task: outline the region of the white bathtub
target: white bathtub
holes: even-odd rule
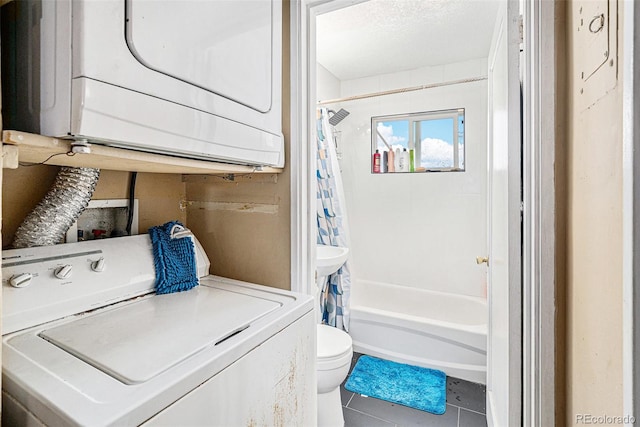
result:
[[[486,385],[487,307],[485,299],[366,281],[359,281],[353,285],[349,334],[353,340],[354,351],[390,360],[444,371],[447,375]]]

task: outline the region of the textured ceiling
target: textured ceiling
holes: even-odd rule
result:
[[[487,57],[498,9],[502,0],[371,0],[317,16],[317,61],[341,80],[345,80],[430,66],[454,63],[466,60]]]

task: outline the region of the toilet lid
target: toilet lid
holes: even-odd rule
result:
[[[352,345],[352,339],[345,331],[326,325],[317,325],[317,346],[318,358],[332,358],[351,351]]]

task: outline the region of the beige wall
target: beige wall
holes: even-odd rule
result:
[[[203,245],[212,263],[211,273],[286,289],[290,289],[290,211],[288,174],[238,175],[232,181],[222,176],[184,176],[177,174],[161,174],[139,173],[136,182],[136,197],[139,201],[139,233],[146,233],[149,227],[178,219],[192,229]],[[5,169],[2,183],[3,247],[8,247],[11,243],[17,227],[42,198],[54,182],[59,167],[39,165],[35,166],[22,166],[16,170]],[[130,172],[102,170],[92,200],[127,198],[130,179]]]
[[[17,228],[25,217],[37,204],[47,192],[52,184],[59,169],[55,166],[22,166],[15,170],[5,169],[2,184],[2,202],[3,224],[2,243],[5,248],[10,244]],[[184,203],[185,193],[185,186],[180,175],[172,174],[157,174],[139,173],[136,183],[136,196],[139,200],[139,231],[144,234],[149,227],[161,224],[171,220],[181,220],[184,224],[187,220]],[[111,199],[121,199],[128,198],[128,193],[130,174],[125,172],[102,170],[99,181],[93,196],[92,200]]]
[[[186,207],[184,202],[185,196],[185,187],[180,174],[160,174],[138,173],[136,181],[136,189],[135,196],[139,201],[139,233],[146,233],[148,228],[174,220],[178,220],[186,225],[187,221]],[[102,170],[99,182],[92,200],[111,199],[127,199],[130,179],[130,173],[116,171]]]
[[[586,45],[577,32],[580,8],[587,2],[571,0],[567,2],[567,97],[566,222],[566,425],[576,425],[576,414],[622,416],[622,228],[622,174],[621,165],[622,143],[622,80],[616,64],[622,63],[622,39],[618,36],[617,55],[613,64],[606,63],[586,85],[580,77],[586,62],[596,59],[595,55],[603,55],[598,50]],[[619,36],[622,30],[623,12],[621,8],[618,14]],[[612,50],[616,46],[614,36]]]
[[[58,171],[58,167],[38,165],[34,166],[19,167],[18,169],[5,169],[2,182],[2,247],[7,248],[11,243],[16,230],[22,221],[27,215],[37,204],[47,192],[53,182]]]
[[[199,239],[210,258],[212,274],[288,289],[290,280],[290,248],[288,186],[287,182],[281,182],[281,175],[255,175],[251,176],[237,176],[231,181],[218,176],[201,176],[185,177],[187,189],[187,224]]]

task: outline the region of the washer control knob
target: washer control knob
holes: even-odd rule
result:
[[[31,283],[33,276],[31,273],[20,273],[22,274],[17,274],[12,276],[9,280],[10,285],[17,288],[20,288],[28,286]]]
[[[100,272],[104,271],[105,267],[105,262],[104,258],[101,257],[101,258],[91,263],[91,269],[95,272]]]
[[[55,277],[62,280],[70,278],[72,273],[72,265],[65,265],[59,267],[55,269],[54,273]]]

